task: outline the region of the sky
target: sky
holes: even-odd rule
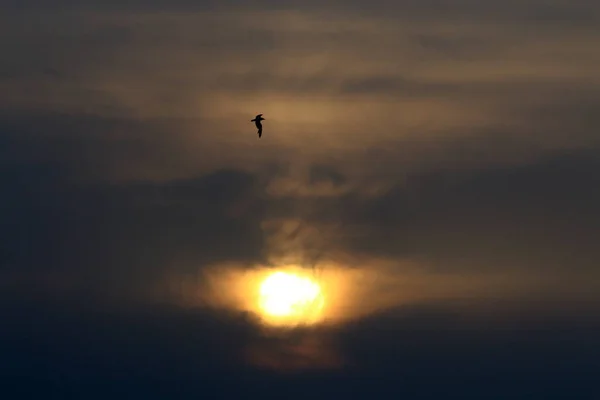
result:
[[[596,381],[600,360],[600,61],[600,3],[583,0],[272,1],[112,0],[3,0],[0,15],[0,340],[1,391],[48,398],[247,398],[354,398],[595,399],[600,395]],[[280,297],[309,286],[319,292],[293,317],[273,315],[282,297],[265,304],[264,283],[277,272],[299,277],[295,287],[275,284]],[[251,119],[261,112],[265,119],[260,140]]]

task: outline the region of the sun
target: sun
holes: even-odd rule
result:
[[[261,283],[259,289],[259,306],[264,319],[274,324],[285,325],[310,324],[315,322],[320,318],[322,309],[324,304],[324,298],[319,284],[307,277],[304,277],[291,273],[279,271],[270,274]]]

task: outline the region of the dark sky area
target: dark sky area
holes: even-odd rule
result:
[[[600,399],[600,2],[581,0],[240,1],[4,0],[0,5],[0,372],[1,398],[280,399]],[[279,329],[266,324],[253,304],[257,275],[294,265],[322,280],[326,321]],[[251,119],[260,113],[266,118],[260,140]]]

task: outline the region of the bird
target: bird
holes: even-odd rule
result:
[[[266,120],[261,116],[264,114],[259,114],[254,118],[256,119],[252,119],[251,122],[255,122],[255,124],[258,130],[258,137],[260,138],[262,135],[262,126],[261,121],[264,120]]]

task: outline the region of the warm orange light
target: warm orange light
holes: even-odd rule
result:
[[[414,301],[428,293],[427,288],[415,287],[416,283],[424,282],[419,271],[411,273],[408,265],[402,271],[402,275],[394,274],[400,267],[396,262],[390,266],[384,265],[365,266],[352,268],[342,267],[336,264],[324,264],[317,270],[293,264],[282,263],[279,267],[257,267],[249,269],[245,266],[231,265],[221,265],[203,271],[203,289],[196,291],[194,302],[218,308],[232,309],[247,312],[256,317],[258,322],[268,327],[279,328],[290,328],[302,326],[330,326],[353,320],[387,308]],[[427,287],[434,285],[432,281],[427,281]]]
[[[266,322],[277,325],[294,325],[315,323],[320,319],[324,304],[324,297],[319,284],[308,277],[282,271],[276,271],[267,276],[261,283],[259,287],[258,306],[262,317]]]

